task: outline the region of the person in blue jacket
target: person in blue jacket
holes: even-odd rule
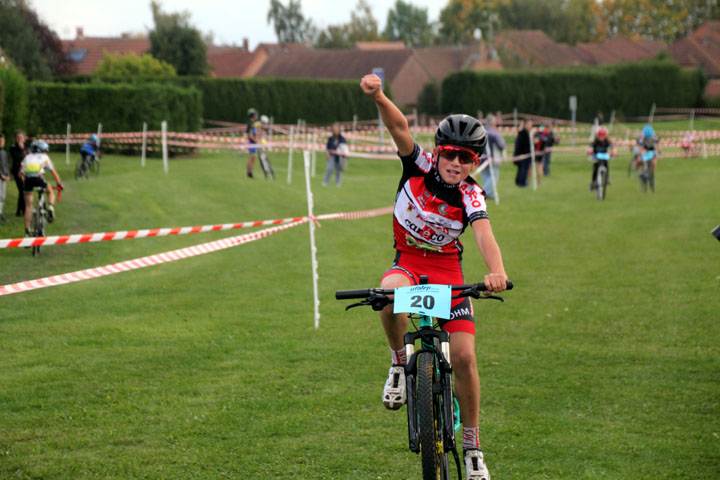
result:
[[[98,142],[98,135],[92,134],[87,142],[82,144],[80,151],[83,161],[89,164],[99,159],[100,153]]]

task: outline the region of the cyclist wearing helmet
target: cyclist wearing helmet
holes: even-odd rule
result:
[[[258,119],[258,113],[256,109],[250,108],[248,112],[247,135],[249,144],[256,144],[261,143],[262,131],[261,123]],[[255,159],[255,155],[259,149],[253,147],[248,149],[249,157],[247,168],[247,178],[253,178],[253,170]]]
[[[596,180],[599,166],[602,164],[607,168],[607,184],[610,185],[609,168],[608,160],[602,159],[603,160],[597,159],[597,153],[608,153],[612,156],[616,155],[615,149],[608,136],[608,132],[606,128],[601,126],[597,130],[593,142],[589,145],[587,154],[594,160],[593,169],[590,186],[590,191],[597,189],[597,184]]]
[[[20,175],[23,180],[23,188],[25,204],[26,205],[24,217],[25,223],[25,232],[26,236],[32,236],[30,229],[33,205],[33,191],[35,187],[40,187],[46,190],[48,197],[48,221],[53,222],[55,218],[54,205],[54,195],[53,191],[44,178],[45,169],[49,169],[57,185],[62,190],[63,184],[48,155],[49,147],[47,143],[41,140],[36,140],[31,145],[30,152],[23,160],[20,169]]]
[[[652,163],[653,168],[656,167],[659,154],[660,154],[658,146],[659,140],[651,125],[644,125],[641,135],[637,139],[637,154],[638,159],[642,159],[643,155],[649,152],[653,152]]]
[[[380,77],[368,74],[362,79],[361,89],[376,102],[383,121],[396,143],[403,170],[396,196],[393,222],[396,256],[392,266],[384,275],[381,282],[381,288],[395,288],[417,284],[420,273],[428,275],[430,284],[464,284],[461,263],[462,245],[458,238],[468,225],[472,227],[477,245],[490,272],[483,278],[490,291],[499,292],[505,289],[507,280],[499,248],[494,238],[486,210],[484,192],[469,174],[478,164],[487,142],[486,131],[477,119],[467,115],[452,115],[444,119],[436,129],[434,152],[427,152],[412,139],[406,118],[382,91]],[[480,447],[478,425],[480,390],[475,354],[475,328],[472,304],[468,299],[453,300],[450,319],[442,320],[442,328],[450,333],[450,346],[456,380],[455,384],[463,425],[463,446],[467,479],[489,479]],[[390,409],[398,409],[407,400],[403,365],[407,362],[403,339],[408,323],[407,314],[393,314],[391,305],[381,311],[381,318],[391,351],[392,364],[383,393],[383,404]]]
[[[90,163],[95,161],[100,155],[100,151],[98,145],[98,137],[96,134],[92,134],[87,142],[82,144],[80,151],[83,161]]]

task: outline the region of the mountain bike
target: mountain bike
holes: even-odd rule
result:
[[[35,187],[33,190],[38,193],[38,200],[33,210],[31,227],[31,231],[34,237],[45,237],[46,235],[45,229],[47,222],[48,208],[47,193],[45,187]],[[34,257],[39,255],[40,251],[40,245],[32,245],[32,254]],[[57,200],[60,201],[60,199],[62,188],[58,187],[50,187],[57,190],[58,192]]]
[[[100,164],[99,157],[95,156],[91,156],[83,156],[77,161],[74,174],[75,174],[75,179],[78,180],[83,177],[89,180],[89,176],[98,177],[100,169]]]
[[[646,193],[649,191],[654,194],[654,169],[653,160],[655,157],[655,150],[649,150],[641,154],[641,163],[638,169],[638,176],[642,191]]]
[[[598,152],[593,155],[593,160],[598,163],[597,173],[595,178],[596,192],[597,199],[605,200],[608,182],[608,168],[607,163],[610,158],[610,153],[606,152]]]
[[[369,306],[378,311],[395,302],[395,313],[408,313],[409,319],[415,330],[405,333],[404,340],[408,361],[405,365],[409,448],[413,453],[420,453],[424,480],[447,480],[451,479],[449,456],[452,452],[459,480],[462,478],[459,456],[456,449],[455,435],[460,429],[459,405],[452,389],[452,366],[450,356],[450,334],[439,327],[437,318],[449,318],[451,299],[470,297],[478,299],[493,299],[503,301],[502,297],[482,294],[487,290],[483,283],[460,285],[427,285],[427,276],[421,275],[419,285],[394,289],[384,289],[378,288],[359,290],[336,291],[336,299],[365,299],[360,302],[347,306],[345,310],[360,306]],[[507,282],[507,289],[513,289],[513,282]],[[416,351],[415,344],[420,339],[420,348]],[[452,297],[451,291],[460,291]]]
[[[275,178],[275,174],[274,169],[269,158],[263,149],[258,148],[258,154],[262,170],[263,170],[264,176],[266,180],[270,178],[274,180]]]

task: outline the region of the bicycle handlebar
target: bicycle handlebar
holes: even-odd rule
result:
[[[350,290],[344,290],[336,291],[335,296],[337,300],[352,299],[366,298],[372,295],[389,295],[393,294],[395,289],[388,289],[374,288],[372,289]],[[451,290],[476,291],[487,291],[487,288],[483,282],[480,282],[472,284],[456,285],[451,285]],[[514,286],[511,281],[507,281],[507,290],[512,290]],[[453,298],[459,298],[457,295]],[[463,296],[470,296],[469,295],[461,295]]]

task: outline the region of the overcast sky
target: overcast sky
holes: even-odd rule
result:
[[[82,26],[85,36],[118,36],[122,33],[146,33],[153,25],[149,0],[28,0],[43,20],[63,39],[75,39],[76,27]],[[213,32],[215,44],[231,44],[242,45],[243,39],[248,37],[251,50],[260,42],[273,42],[277,40],[272,27],[266,20],[271,0],[161,0],[162,9],[167,12],[190,11],[191,23],[203,33]],[[357,5],[357,0],[301,0],[303,14],[320,28],[350,21],[350,11]],[[382,31],[389,11],[396,0],[367,0],[372,9]],[[429,19],[435,22],[439,17],[439,12],[448,0],[409,0],[416,6],[427,8]],[[287,6],[288,0],[281,0]]]

